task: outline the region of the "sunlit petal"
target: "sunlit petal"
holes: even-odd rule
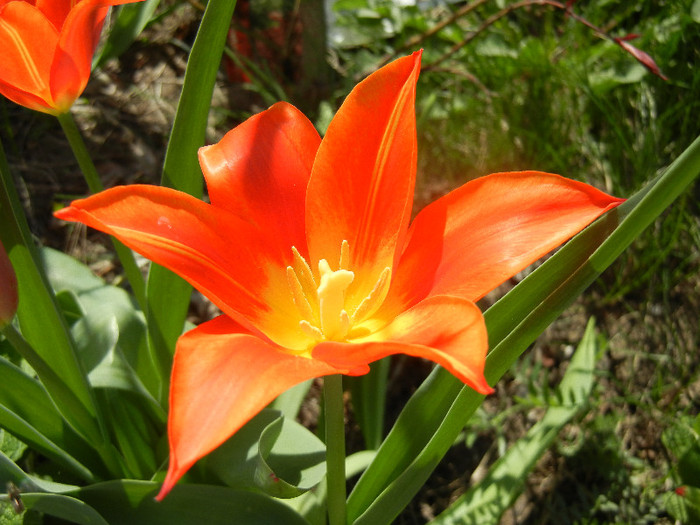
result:
[[[342,240],[349,242],[352,265],[358,278],[349,292],[359,298],[367,295],[384,269],[393,266],[397,248],[401,244],[406,231],[412,205],[416,165],[415,86],[420,68],[420,52],[394,62],[369,76],[350,93],[331,123],[318,152],[309,183],[306,212],[307,237],[311,259],[337,261]]]
[[[269,236],[246,221],[181,192],[157,186],[134,185],[114,188],[85,199],[74,201],[71,206],[56,213],[57,217],[65,220],[78,221],[115,236],[128,246],[154,261],[178,273],[210,299],[226,313],[251,329],[257,329],[280,344],[293,348],[301,344],[298,339],[298,314],[287,291],[286,262],[270,248]]]
[[[0,58],[0,93],[13,100],[12,93],[2,89],[5,84],[13,87],[20,92],[27,92],[44,101],[45,105],[49,106],[53,103],[49,87],[49,80],[54,51],[58,42],[58,32],[39,10],[27,2],[13,1],[0,8]]]
[[[168,474],[157,499],[162,499],[182,475],[200,458],[221,444],[277,396],[289,388],[305,380],[343,371],[323,362],[290,354],[246,332],[231,319],[221,316],[194,329],[179,339],[174,360],[171,383],[168,428],[171,452]]]
[[[387,312],[399,311],[427,296],[443,294],[456,295],[475,301],[571,237],[603,213],[620,204],[623,200],[608,195],[588,185],[555,175],[538,172],[514,172],[489,175],[474,180],[432,203],[419,213],[411,227],[408,245],[402,257],[385,306]]]
[[[260,227],[276,232],[275,236],[288,251],[293,246],[303,252],[307,251],[304,224],[304,208],[307,184],[321,138],[309,120],[294,107],[286,103],[278,103],[267,110],[252,117],[226,134],[218,143],[200,149],[199,158],[206,181],[211,203],[247,219]]]
[[[460,298],[444,296],[436,296],[425,300],[399,315],[385,327],[351,343],[324,342],[316,346],[313,352],[314,357],[340,368],[354,369],[357,374],[371,362],[389,355],[402,354],[425,358],[440,364],[462,381],[481,393],[487,394],[492,391],[483,374],[488,346],[488,340],[484,321],[480,310],[475,304]]]

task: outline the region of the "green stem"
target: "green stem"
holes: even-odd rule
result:
[[[67,112],[56,116],[68,140],[86,182],[91,192],[96,193],[103,191],[104,187],[100,179],[94,164],[89,154],[81,134],[70,112]],[[132,289],[134,295],[142,310],[146,312],[145,289],[145,281],[130,249],[116,239],[112,238],[113,245]]]
[[[326,429],[325,433],[327,450],[326,454],[327,470],[327,504],[329,519],[329,525],[346,525],[346,490],[345,467],[345,432],[342,375],[333,375],[324,377],[324,391],[325,421]]]

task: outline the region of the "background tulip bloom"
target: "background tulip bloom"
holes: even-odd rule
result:
[[[19,104],[34,110],[56,115],[67,112],[84,89],[90,76],[92,58],[99,39],[105,17],[110,6],[131,2],[136,0],[0,0],[0,94]]]
[[[400,353],[431,359],[482,394],[492,391],[483,375],[488,340],[482,314],[473,302],[621,202],[589,186],[551,174],[532,172],[494,174],[468,183],[428,206],[410,223],[416,168],[415,89],[420,67],[420,52],[389,64],[364,80],[350,93],[321,140],[310,121],[291,105],[280,102],[232,130],[217,144],[200,149],[200,161],[209,191],[210,205],[172,189],[150,186],[120,186],[75,203],[55,214],[61,219],[78,221],[114,235],[136,251],[182,275],[223,310],[223,315],[185,334],[178,341],[171,381],[169,427],[171,452],[169,470],[159,498],[163,497],[194,462],[223,442],[280,393],[306,379],[331,374],[365,374],[370,363],[388,355]]]
[[[11,321],[15,314],[18,304],[18,286],[16,276],[13,267],[1,242],[0,243],[0,329]]]

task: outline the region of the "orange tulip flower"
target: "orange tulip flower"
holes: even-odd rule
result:
[[[0,329],[12,320],[16,312],[18,304],[18,284],[14,270],[8,256],[2,243],[0,241]]]
[[[332,374],[360,375],[369,371],[368,363],[399,352],[432,360],[481,393],[492,392],[483,375],[488,340],[483,317],[475,301],[621,202],[589,186],[551,174],[528,172],[494,174],[468,183],[425,208],[410,224],[416,169],[415,89],[420,67],[420,52],[393,62],[368,77],[351,92],[321,139],[309,120],[290,104],[278,103],[229,132],[218,144],[202,148],[199,154],[211,204],[170,189],[152,186],[120,186],[75,203],[55,214],[61,219],[78,221],[111,234],[144,255],[182,275],[221,309],[224,314],[183,335],[178,341],[172,374],[168,431],[171,450],[169,471],[158,498],[162,498],[197,460],[218,446],[283,391],[306,379]]]
[[[31,109],[55,115],[67,112],[84,89],[90,76],[92,58],[99,39],[105,17],[110,6],[131,2],[136,0],[0,0],[0,90],[0,94],[19,104]]]

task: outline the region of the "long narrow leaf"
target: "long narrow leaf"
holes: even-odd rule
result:
[[[570,242],[485,313],[492,349],[487,358],[485,374],[490,383],[495,383],[535,338],[662,212],[667,208],[700,173],[700,139],[696,139],[686,151],[655,181],[612,212],[603,217]],[[484,397],[464,386],[442,369],[436,369],[407,404],[373,462],[357,484],[348,501],[348,513],[351,521],[380,524],[390,522],[417,492],[447,450],[465,422],[479,405]],[[618,226],[618,217],[625,217]]]
[[[197,159],[197,149],[204,145],[206,127],[214,84],[221,59],[227,33],[235,6],[235,0],[209,0],[187,64],[182,92],[179,101],[176,115],[166,154],[161,182],[165,186],[171,187],[196,196],[202,196],[203,182]],[[159,366],[161,381],[159,400],[165,405],[169,375],[175,343],[182,331],[189,302],[191,287],[182,279],[164,268],[154,264],[149,273],[147,286],[149,341],[154,360]]]
[[[1,239],[17,274],[20,301],[17,314],[24,336],[42,362],[46,363],[48,370],[55,371],[50,377],[42,378],[47,389],[58,403],[65,418],[80,433],[88,439],[99,444],[103,439],[97,422],[99,418],[93,395],[76,355],[74,345],[42,269],[40,260],[16,191],[3,149],[0,143],[0,209]]]
[[[520,439],[490,468],[488,473],[479,483],[457,499],[450,507],[429,523],[436,525],[497,525],[502,515],[513,503],[523,490],[527,476],[541,456],[551,445],[563,427],[586,403],[592,387],[597,345],[595,339],[594,322],[590,319],[583,337],[569,365],[557,391],[557,398],[561,403],[548,408],[543,418],[530,429],[524,437]]]

